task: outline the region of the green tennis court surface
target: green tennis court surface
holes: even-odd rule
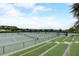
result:
[[[55,39],[51,39],[51,41],[48,41],[36,46],[32,47],[28,49],[23,50],[15,53],[11,54],[11,56],[79,56],[79,35],[72,35],[68,36],[64,36],[58,37]]]

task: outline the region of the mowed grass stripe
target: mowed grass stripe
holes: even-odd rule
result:
[[[73,37],[74,36],[69,36],[68,38],[63,41],[67,42],[71,42]]]
[[[57,38],[53,40],[51,40],[52,42],[59,41],[59,42],[63,41],[66,37],[67,36],[64,36]]]
[[[70,50],[70,56],[79,56],[79,43],[76,44],[75,42],[71,47]]]
[[[64,37],[57,39],[59,40],[55,40],[60,42],[63,41],[66,37],[67,36],[62,36]]]
[[[38,49],[31,51],[33,52],[27,53],[24,55],[22,56],[38,56],[39,55],[48,49],[56,44],[57,43],[49,43],[44,46]]]
[[[75,35],[74,37],[74,41],[79,41],[79,35]]]
[[[66,44],[59,44],[58,46],[53,49],[49,51],[47,51],[49,52],[44,55],[45,56],[59,56],[63,55],[64,52],[68,45]]]
[[[47,43],[42,43],[44,44],[41,44],[37,46],[35,46],[31,48],[23,50],[19,52],[17,52],[13,54],[10,55],[13,56],[18,56],[24,53],[29,51],[30,50],[34,49],[46,44]]]
[[[39,55],[41,56],[45,55],[47,52],[53,49],[60,44],[57,44],[47,50],[45,51],[41,54]]]
[[[41,48],[47,44],[43,44],[45,45],[41,45],[40,47],[30,50],[29,51],[22,54],[20,55],[22,56],[29,53],[33,52],[33,51],[38,49]]]

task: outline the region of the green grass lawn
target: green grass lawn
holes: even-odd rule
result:
[[[56,40],[57,41],[61,42],[62,41],[67,37],[65,36],[63,36],[63,37]]]
[[[79,35],[78,35],[74,36],[74,38],[75,40],[73,41],[79,41]]]
[[[23,56],[35,56],[39,55],[48,49],[56,44],[57,43],[48,43],[50,44],[45,44],[47,45],[40,48],[29,53],[27,53]]]
[[[71,42],[73,38],[73,36],[71,36],[69,37],[63,41],[67,42]]]
[[[64,44],[59,44],[58,46],[51,50],[47,53],[43,56],[60,56],[64,54],[64,52],[68,45]]]
[[[59,37],[53,40],[51,40],[52,42],[59,41],[59,42],[63,41],[66,37],[67,36],[61,36],[63,37]]]
[[[70,51],[70,55],[73,56],[79,56],[79,44],[77,43],[78,44],[75,43],[71,46]]]

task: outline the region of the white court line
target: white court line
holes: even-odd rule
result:
[[[45,51],[41,54],[38,56],[43,56],[44,55],[51,50],[58,46],[60,44],[57,44],[47,50]]]
[[[37,48],[33,49],[30,51],[24,53],[19,56],[21,56],[29,53],[34,51],[47,45],[48,44],[45,44]]]
[[[68,42],[63,42],[55,41],[55,43],[61,43],[68,44]],[[70,37],[71,36],[68,36],[64,38],[63,41]]]
[[[74,43],[79,43],[79,41],[75,41]]]
[[[67,36],[63,41],[64,41],[71,36]]]
[[[71,42],[75,39],[74,38],[73,36],[72,40],[68,46],[65,50],[65,51],[63,55],[64,56],[65,56],[71,52],[69,50],[73,42]]]

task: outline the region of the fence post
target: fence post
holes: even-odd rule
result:
[[[34,41],[35,41],[35,45],[36,43],[36,37]]]
[[[25,47],[24,44],[26,42],[23,42],[23,49]]]
[[[5,54],[5,46],[3,46],[3,54]]]

